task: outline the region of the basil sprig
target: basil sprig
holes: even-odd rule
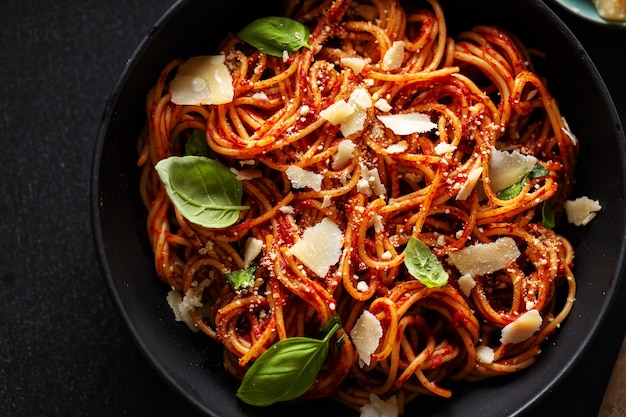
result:
[[[310,48],[308,42],[310,35],[309,29],[303,24],[291,18],[270,16],[257,19],[246,26],[237,34],[241,39],[252,46],[265,53],[273,56],[282,57],[285,50],[289,55],[303,47]]]
[[[187,155],[185,156],[172,156],[158,162],[155,167],[168,195],[175,206],[186,219],[199,225],[210,228],[220,228],[227,227],[236,222],[241,211],[249,209],[249,206],[241,205],[243,193],[242,184],[229,169],[217,161],[201,156]]]
[[[229,272],[224,275],[225,280],[234,291],[246,292],[254,286],[255,277],[255,273],[258,267],[257,265],[251,265],[250,267],[242,269]]]
[[[273,345],[260,356],[247,371],[236,394],[242,401],[255,406],[267,406],[278,402],[296,399],[306,392],[313,384],[328,354],[330,339],[341,326],[339,316],[333,316],[321,331],[324,339],[318,339],[306,337],[291,337],[282,340]]]
[[[502,200],[508,200],[513,198],[517,196],[521,191],[525,183],[528,178],[533,179],[540,178],[549,175],[550,171],[548,170],[539,163],[535,163],[534,167],[518,182],[502,190],[497,193],[498,197]]]
[[[447,284],[449,275],[444,269],[441,263],[437,258],[423,242],[417,238],[411,237],[405,249],[405,254],[404,263],[409,273],[423,284],[430,288],[437,287],[441,287]]]
[[[191,135],[185,144],[185,155],[190,155],[203,156],[210,157],[210,148],[207,143],[204,132],[198,129],[194,129]]]

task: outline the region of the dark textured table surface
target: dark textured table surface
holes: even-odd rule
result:
[[[173,4],[173,0],[20,0],[3,0],[0,9],[0,139],[3,145],[0,154],[0,376],[0,416],[194,416],[198,414],[156,374],[135,345],[108,297],[97,263],[90,226],[89,201],[90,167],[94,142],[106,100],[132,52],[159,17]],[[608,318],[587,354],[564,382],[532,414],[536,416],[570,415],[595,417],[626,327],[626,292],[623,284]],[[626,84],[622,78],[626,67],[626,30],[612,29],[581,21],[554,5],[556,10],[587,49],[613,95],[622,120],[626,121]]]

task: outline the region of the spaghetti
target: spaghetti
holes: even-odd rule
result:
[[[309,46],[284,57],[269,56],[232,35],[219,48],[233,79],[234,97],[229,103],[214,105],[175,105],[171,100],[170,83],[184,59],[167,64],[147,98],[147,124],[138,141],[141,195],[148,211],[147,228],[158,277],[178,293],[198,296],[188,313],[193,326],[224,346],[224,367],[237,378],[242,378],[247,368],[275,342],[294,336],[316,336],[320,327],[337,314],[347,336],[366,309],[380,322],[383,332],[374,354],[363,364],[350,337],[345,337],[337,352],[331,351],[316,380],[303,398],[332,396],[356,409],[368,403],[371,392],[383,398],[396,394],[400,411],[419,395],[451,396],[447,381],[474,380],[515,372],[535,363],[542,343],[568,315],[574,299],[573,250],[567,240],[542,224],[542,210],[553,207],[557,217],[570,190],[577,147],[553,97],[533,70],[528,51],[513,37],[497,27],[478,26],[449,38],[443,11],[437,0],[424,1],[422,8],[405,7],[394,0],[290,1],[284,14],[312,29]],[[211,157],[241,176],[244,209],[235,224],[222,228],[202,227],[186,219],[172,203],[154,168],[160,160],[183,153],[185,144],[196,129],[204,133]],[[290,251],[303,233],[328,218],[341,230],[341,257],[320,277]],[[514,240],[520,254],[505,267],[471,276],[472,288],[462,289],[463,276],[449,255],[478,244],[490,244],[504,237]],[[493,153],[514,151],[534,158],[547,174],[521,180],[519,193],[506,197],[494,187]],[[430,288],[409,274],[404,264],[406,245],[412,237],[424,242],[450,275],[446,285]],[[356,90],[365,91],[375,105],[365,106],[362,129],[345,137],[340,126],[319,115],[339,100],[348,103]],[[245,245],[251,238],[261,246],[253,287],[245,292],[231,288],[224,275],[245,268]],[[500,330],[533,309],[543,318],[537,331],[523,340],[501,343]],[[383,123],[383,115],[427,115],[434,128],[400,135]],[[319,187],[296,186],[287,171],[294,166],[321,179]],[[385,63],[400,44],[400,65]],[[564,284],[566,297],[557,302],[557,287]]]

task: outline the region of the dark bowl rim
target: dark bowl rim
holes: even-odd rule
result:
[[[145,35],[131,54],[108,97],[102,115],[91,159],[90,202],[91,225],[98,264],[108,292],[140,352],[160,377],[176,392],[199,411],[208,415],[213,415],[202,402],[187,393],[172,377],[160,363],[141,337],[135,325],[132,321],[113,281],[106,253],[101,227],[100,177],[101,159],[109,124],[114,115],[114,111],[120,95],[133,71],[142,57],[147,47],[170,20],[174,19],[178,11],[186,5],[198,0],[176,0],[161,16]],[[616,263],[619,267],[614,273],[603,304],[596,317],[590,331],[580,342],[580,346],[569,359],[566,366],[562,369],[547,383],[538,390],[531,400],[512,412],[511,416],[524,416],[563,381],[589,349],[590,344],[605,321],[609,310],[617,300],[615,296],[626,269],[626,234],[620,241],[620,256]],[[611,112],[610,117],[616,128],[616,136],[622,156],[626,156],[626,137],[613,100],[601,76],[590,57],[572,32],[556,13],[541,0],[523,0],[535,7],[558,27],[570,43],[579,45],[582,61],[596,83],[599,92],[609,106]],[[621,159],[622,170],[626,172],[626,158]],[[562,1],[555,0],[559,5]]]

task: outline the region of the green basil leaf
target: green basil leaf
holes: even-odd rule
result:
[[[329,349],[329,341],[331,337],[340,327],[340,323],[336,321],[322,340],[305,337],[293,337],[282,340],[273,345],[260,356],[247,371],[237,392],[237,397],[248,404],[256,406],[266,406],[278,402],[296,399],[306,392],[313,384],[320,370],[326,359]]]
[[[542,226],[548,228],[554,228],[556,224],[555,217],[554,209],[552,205],[549,201],[544,201],[542,208]]]
[[[185,144],[185,155],[192,155],[210,157],[210,149],[207,143],[204,132],[198,129],[194,129],[191,135]]]
[[[437,287],[441,287],[446,285],[448,281],[448,274],[444,269],[441,263],[437,258],[423,242],[416,238],[412,237],[406,246],[405,253],[404,263],[407,268],[408,272],[426,286],[430,288]]]
[[[528,177],[527,173],[522,179],[522,180],[498,192],[497,195],[501,200],[508,200],[513,198],[517,196],[521,191]]]
[[[238,291],[247,292],[249,288],[253,287],[255,280],[255,273],[258,266],[256,265],[252,265],[249,267],[244,269],[238,270],[233,271],[225,274],[224,277],[226,281],[233,290]]]
[[[242,184],[229,169],[217,161],[201,156],[188,155],[183,157],[173,156],[159,161],[155,167],[166,190],[169,197],[180,212],[187,220],[208,228],[220,228],[227,227],[236,222],[241,211],[249,209],[249,207],[240,205],[243,195]]]
[[[529,178],[534,179],[540,178],[546,176],[550,174],[550,171],[537,162],[529,173]]]
[[[310,34],[309,29],[301,23],[290,18],[270,16],[258,19],[245,26],[238,34],[241,39],[261,51],[272,56],[282,57],[285,50],[290,55],[303,47],[311,48],[308,44]]]

